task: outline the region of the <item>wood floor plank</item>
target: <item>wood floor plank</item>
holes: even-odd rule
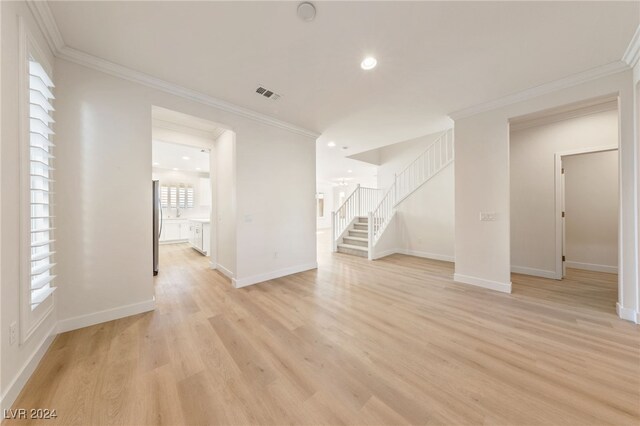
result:
[[[342,424],[373,425],[393,424],[636,425],[640,422],[640,328],[616,317],[617,276],[610,274],[569,269],[567,279],[558,281],[513,274],[513,294],[503,294],[452,282],[453,264],[396,254],[374,262],[358,257],[330,253],[327,232],[319,234],[319,269],[235,290],[225,276],[208,268],[208,260],[185,245],[161,246],[161,271],[155,282],[157,307],[155,311],[59,335],[15,403],[14,408],[57,408],[58,418],[42,424],[160,425],[195,424],[337,425]]]

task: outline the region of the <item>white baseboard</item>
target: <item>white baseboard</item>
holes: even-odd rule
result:
[[[12,382],[7,388],[7,390],[0,400],[0,412],[3,413],[11,407],[26,383],[33,373],[50,346],[56,336],[56,324],[54,323],[49,331],[31,356]]]
[[[557,277],[556,272],[554,271],[543,270],[539,269],[520,266],[511,266],[511,272],[516,273],[534,276],[551,279],[561,279],[561,277]]]
[[[154,310],[155,308],[155,298],[150,300],[101,311],[89,314],[79,316],[58,321],[58,333],[61,333],[86,327],[97,324],[122,318]]]
[[[214,269],[218,270],[219,271],[224,275],[229,278],[232,279],[234,278],[234,273],[227,268],[222,265],[218,263],[215,267]],[[213,263],[212,266],[213,268]]]
[[[571,261],[566,261],[565,264],[567,268],[572,268],[593,271],[599,272],[612,273],[617,274],[618,270],[617,266],[613,266],[596,264],[586,263]]]
[[[413,256],[430,259],[435,260],[450,262],[454,262],[456,257],[452,256],[439,254],[409,249],[397,249],[396,252],[402,254]]]
[[[237,279],[232,279],[233,286],[236,288],[240,288],[255,284],[285,276],[310,270],[317,269],[317,262],[286,268],[262,274],[256,275],[249,277]]]
[[[397,249],[391,249],[378,253],[374,253],[372,257],[372,260],[375,260],[380,259],[384,257],[398,253],[399,253]]]
[[[505,283],[498,282],[461,274],[454,273],[454,281],[456,282],[473,285],[497,291],[507,293],[511,293],[512,286],[511,282]]]
[[[620,303],[616,303],[616,311],[619,317],[622,319],[633,322],[640,325],[640,312],[637,312],[632,309],[623,307]]]

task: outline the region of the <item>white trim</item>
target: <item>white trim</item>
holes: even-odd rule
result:
[[[451,262],[455,262],[455,257],[453,256],[440,254],[408,249],[396,249],[396,253],[412,256],[429,259],[441,261]]]
[[[449,117],[455,121],[481,113],[510,105],[543,95],[601,78],[621,72],[629,69],[627,64],[621,61],[617,61],[568,76],[564,78],[543,84],[490,101],[449,113]]]
[[[466,275],[454,273],[454,281],[460,283],[468,284],[484,288],[501,292],[506,293],[511,293],[512,289],[512,282],[504,283]]]
[[[220,125],[214,130],[209,131],[201,129],[156,118],[152,118],[152,127],[193,135],[205,139],[209,139],[214,141],[226,131],[233,129],[231,129]],[[184,143],[184,145],[193,145],[189,143]],[[173,144],[177,142],[169,142]]]
[[[618,101],[617,96],[608,96],[603,99],[599,99],[591,102],[586,102],[586,105],[580,106],[572,105],[570,109],[558,108],[547,110],[540,114],[529,114],[523,117],[515,117],[509,120],[510,131],[515,132],[527,129],[573,119],[603,112],[617,110],[618,106]]]
[[[50,48],[56,57],[121,78],[134,82],[168,93],[213,107],[236,115],[279,128],[310,138],[317,139],[321,134],[269,116],[219,99],[194,90],[188,89],[155,77],[80,51],[65,45],[47,1],[31,1],[27,2]]]
[[[218,263],[214,268],[214,263],[211,263],[212,268],[213,268],[219,271],[224,275],[229,278],[232,279],[234,278],[234,273],[230,270],[223,266]]]
[[[62,333],[102,323],[155,310],[155,298],[148,300],[132,304],[96,312],[79,316],[58,321],[58,333]]]
[[[618,273],[618,267],[616,266],[596,264],[586,263],[571,261],[566,260],[565,264],[567,268],[571,268],[599,272],[611,273],[616,274]]]
[[[572,150],[557,152],[554,155],[554,162],[555,204],[555,256],[556,260],[555,271],[556,274],[555,279],[562,279],[563,275],[563,264],[562,260],[563,250],[563,235],[562,212],[563,197],[562,190],[562,157],[566,156],[583,154],[618,150],[618,145],[606,145],[587,148],[580,148]],[[618,235],[619,241],[621,241],[621,236]]]
[[[278,270],[266,273],[238,279],[233,278],[232,283],[235,288],[240,288],[259,283],[302,272],[315,269],[318,267],[317,262],[310,263]]]
[[[297,134],[314,139],[318,138],[320,134],[248,109],[221,100],[197,91],[185,88],[158,78],[97,57],[66,46],[57,52],[56,56],[67,61],[127,80],[196,102],[230,113]]]
[[[623,61],[631,67],[633,67],[637,64],[640,59],[640,25],[639,25],[626,50],[622,58]]]
[[[539,269],[520,266],[511,266],[511,272],[521,274],[551,279],[558,279],[555,271],[551,271]]]
[[[27,0],[26,2],[30,9],[52,53],[54,54],[64,47],[64,42],[56,22],[48,4],[46,1],[41,1]]]
[[[634,311],[633,309],[624,307],[618,302],[616,305],[616,312],[619,318],[636,323],[636,324],[640,324],[640,312]]]
[[[51,328],[46,334],[42,341],[37,348],[32,354],[29,359],[21,369],[0,399],[0,412],[4,413],[4,409],[9,409],[13,404],[26,383],[33,373],[47,351],[56,336],[56,324],[53,324]]]
[[[371,253],[371,258],[368,260],[377,260],[387,256],[395,254],[400,253],[399,249],[389,249],[379,253]]]

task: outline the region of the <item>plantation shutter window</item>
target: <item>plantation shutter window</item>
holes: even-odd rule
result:
[[[161,186],[160,191],[161,206],[162,208],[166,208],[170,206],[169,193],[169,187],[167,186]]]
[[[186,207],[189,208],[193,208],[194,206],[194,191],[193,187],[189,186],[186,190],[187,197],[186,200]]]
[[[165,186],[161,186],[160,190],[161,208],[194,208],[194,189],[191,185],[176,184],[171,186],[167,185]]]
[[[53,183],[53,169],[52,165],[54,144],[52,142],[53,109],[52,102],[54,98],[53,92],[54,84],[44,68],[31,56],[28,65],[29,78],[28,82],[29,90],[29,140],[30,212],[30,262],[31,266],[30,277],[30,304],[32,311],[54,292],[53,282],[55,278],[52,270],[55,265],[53,261],[54,250]]]

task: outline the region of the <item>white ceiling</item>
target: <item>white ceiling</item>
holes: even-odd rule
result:
[[[309,24],[296,17],[296,2],[54,2],[50,5],[65,43],[71,47],[185,87],[249,108],[323,134],[318,141],[319,157],[341,157],[438,131],[450,126],[449,113],[612,62],[620,60],[640,20],[640,2],[316,2],[317,18]],[[283,96],[275,102],[254,93],[259,83]],[[365,55],[375,55],[379,66],[368,73],[358,66]],[[321,154],[330,139],[350,149]],[[327,167],[345,168],[343,164],[331,164]]]
[[[153,140],[152,145],[152,159],[154,168],[161,169],[176,170],[186,172],[205,173],[209,173],[209,151],[202,152],[203,149],[184,145],[169,143],[157,140]]]

